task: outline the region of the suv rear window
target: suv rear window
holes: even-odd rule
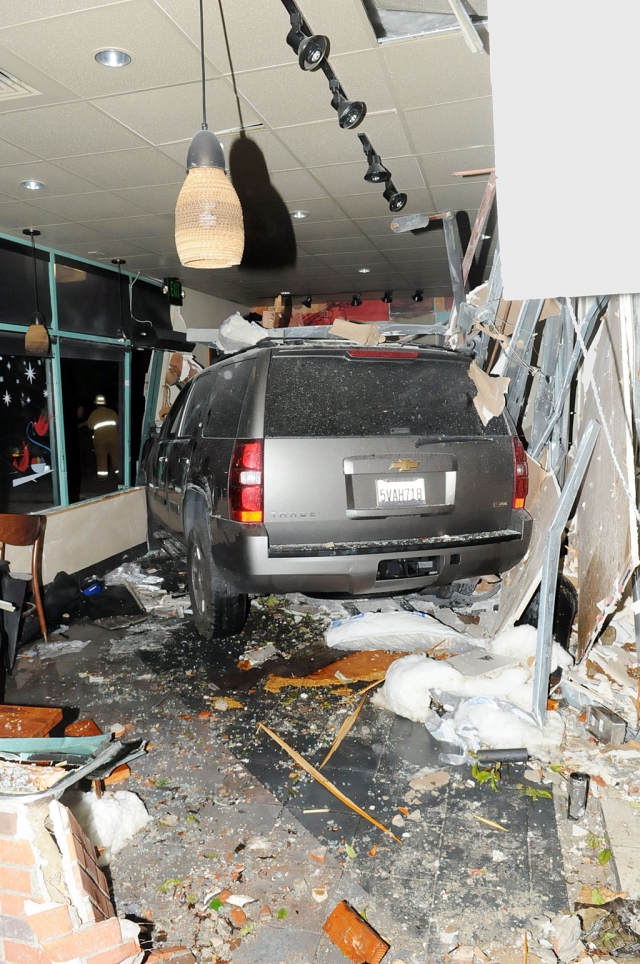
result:
[[[265,415],[265,437],[352,437],[397,435],[426,436],[489,436],[510,434],[504,417],[493,418],[484,428],[473,403],[476,389],[467,372],[467,366],[456,359],[374,360],[318,353],[311,356],[272,356],[267,385]]]
[[[208,409],[202,432],[204,438],[236,438],[248,382],[255,363],[251,360],[242,360],[225,364],[216,370],[215,381],[209,398]]]

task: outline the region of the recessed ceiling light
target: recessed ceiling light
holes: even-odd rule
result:
[[[309,212],[301,210],[291,211],[291,217],[295,219],[304,219],[309,217]]]
[[[124,51],[114,48],[106,48],[95,53],[95,60],[101,65],[109,67],[121,67],[126,66],[131,63],[131,56]]]
[[[28,179],[20,182],[21,186],[26,189],[35,191],[44,189],[45,183],[38,180],[32,179]]]
[[[364,274],[370,273],[370,269],[366,267],[364,267],[359,269],[358,268],[358,272]]]

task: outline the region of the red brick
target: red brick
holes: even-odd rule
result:
[[[25,840],[0,840],[0,862],[24,866],[33,866],[35,863],[33,852],[29,842]]]
[[[39,948],[16,942],[5,940],[4,945],[4,955],[0,960],[15,964],[51,964],[50,958]]]
[[[122,936],[119,922],[116,917],[97,923],[86,924],[69,936],[46,942],[44,948],[53,962],[64,962],[77,957],[87,957],[108,949],[122,942]]]
[[[83,868],[74,863],[73,868],[74,880],[81,891],[88,897],[91,902],[99,911],[98,920],[102,917],[107,918],[114,916],[114,911],[109,897],[100,889]]]
[[[17,832],[17,814],[10,812],[0,810],[0,835],[5,836],[15,836]]]
[[[11,867],[0,867],[0,878],[2,881],[2,890],[11,891],[27,895],[37,894],[32,881],[32,877],[29,871],[24,870]]]
[[[140,947],[137,941],[129,939],[126,943],[120,944],[115,947],[91,956],[87,958],[87,964],[119,964],[123,961],[140,953]]]
[[[24,906],[25,900],[30,900],[38,902],[42,902],[41,898],[28,897],[7,893],[0,892],[0,913],[10,916],[25,916]]]
[[[3,916],[0,919],[0,938],[13,940],[36,945],[37,941],[35,935],[28,922],[24,918]]]
[[[55,907],[40,912],[27,917],[28,922],[41,943],[59,937],[68,935],[73,929],[73,924],[70,913],[69,906],[65,904],[60,904]]]

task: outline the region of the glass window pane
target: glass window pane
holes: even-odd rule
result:
[[[202,432],[203,437],[218,438],[236,438],[245,397],[246,389],[254,364],[253,360],[245,360],[230,363],[218,368],[213,392],[210,396],[209,409]]]
[[[461,363],[458,357],[399,361],[370,360],[318,353],[313,355],[275,357],[271,359],[266,397],[265,437],[344,437],[404,435],[421,436],[476,436],[509,434],[504,418],[492,418],[485,430],[473,403],[476,390],[467,373],[468,361]]]
[[[213,389],[215,376],[214,372],[206,372],[199,376],[194,383],[184,421],[181,430],[181,435],[189,437],[198,431],[202,426],[210,396]]]
[[[122,325],[118,292],[118,275],[113,272],[71,260],[57,257],[55,268],[59,329],[118,338]],[[122,285],[122,309],[126,319],[128,315],[127,286],[124,279]]]
[[[25,513],[42,511],[59,503],[51,406],[52,392],[49,360],[23,354],[10,354],[5,352],[9,339],[0,333],[0,512]]]
[[[2,322],[28,326],[35,308],[34,272],[31,248],[27,246],[0,239],[0,300]],[[49,253],[36,249],[36,265],[39,309],[49,327],[51,323],[51,311],[49,291]]]

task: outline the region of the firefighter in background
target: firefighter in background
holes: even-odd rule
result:
[[[106,400],[104,395],[98,394],[93,401],[96,407],[91,413],[86,423],[93,436],[93,447],[97,464],[97,476],[104,477],[109,476],[109,461],[113,470],[118,474],[119,468],[119,451],[118,414],[106,406]]]

